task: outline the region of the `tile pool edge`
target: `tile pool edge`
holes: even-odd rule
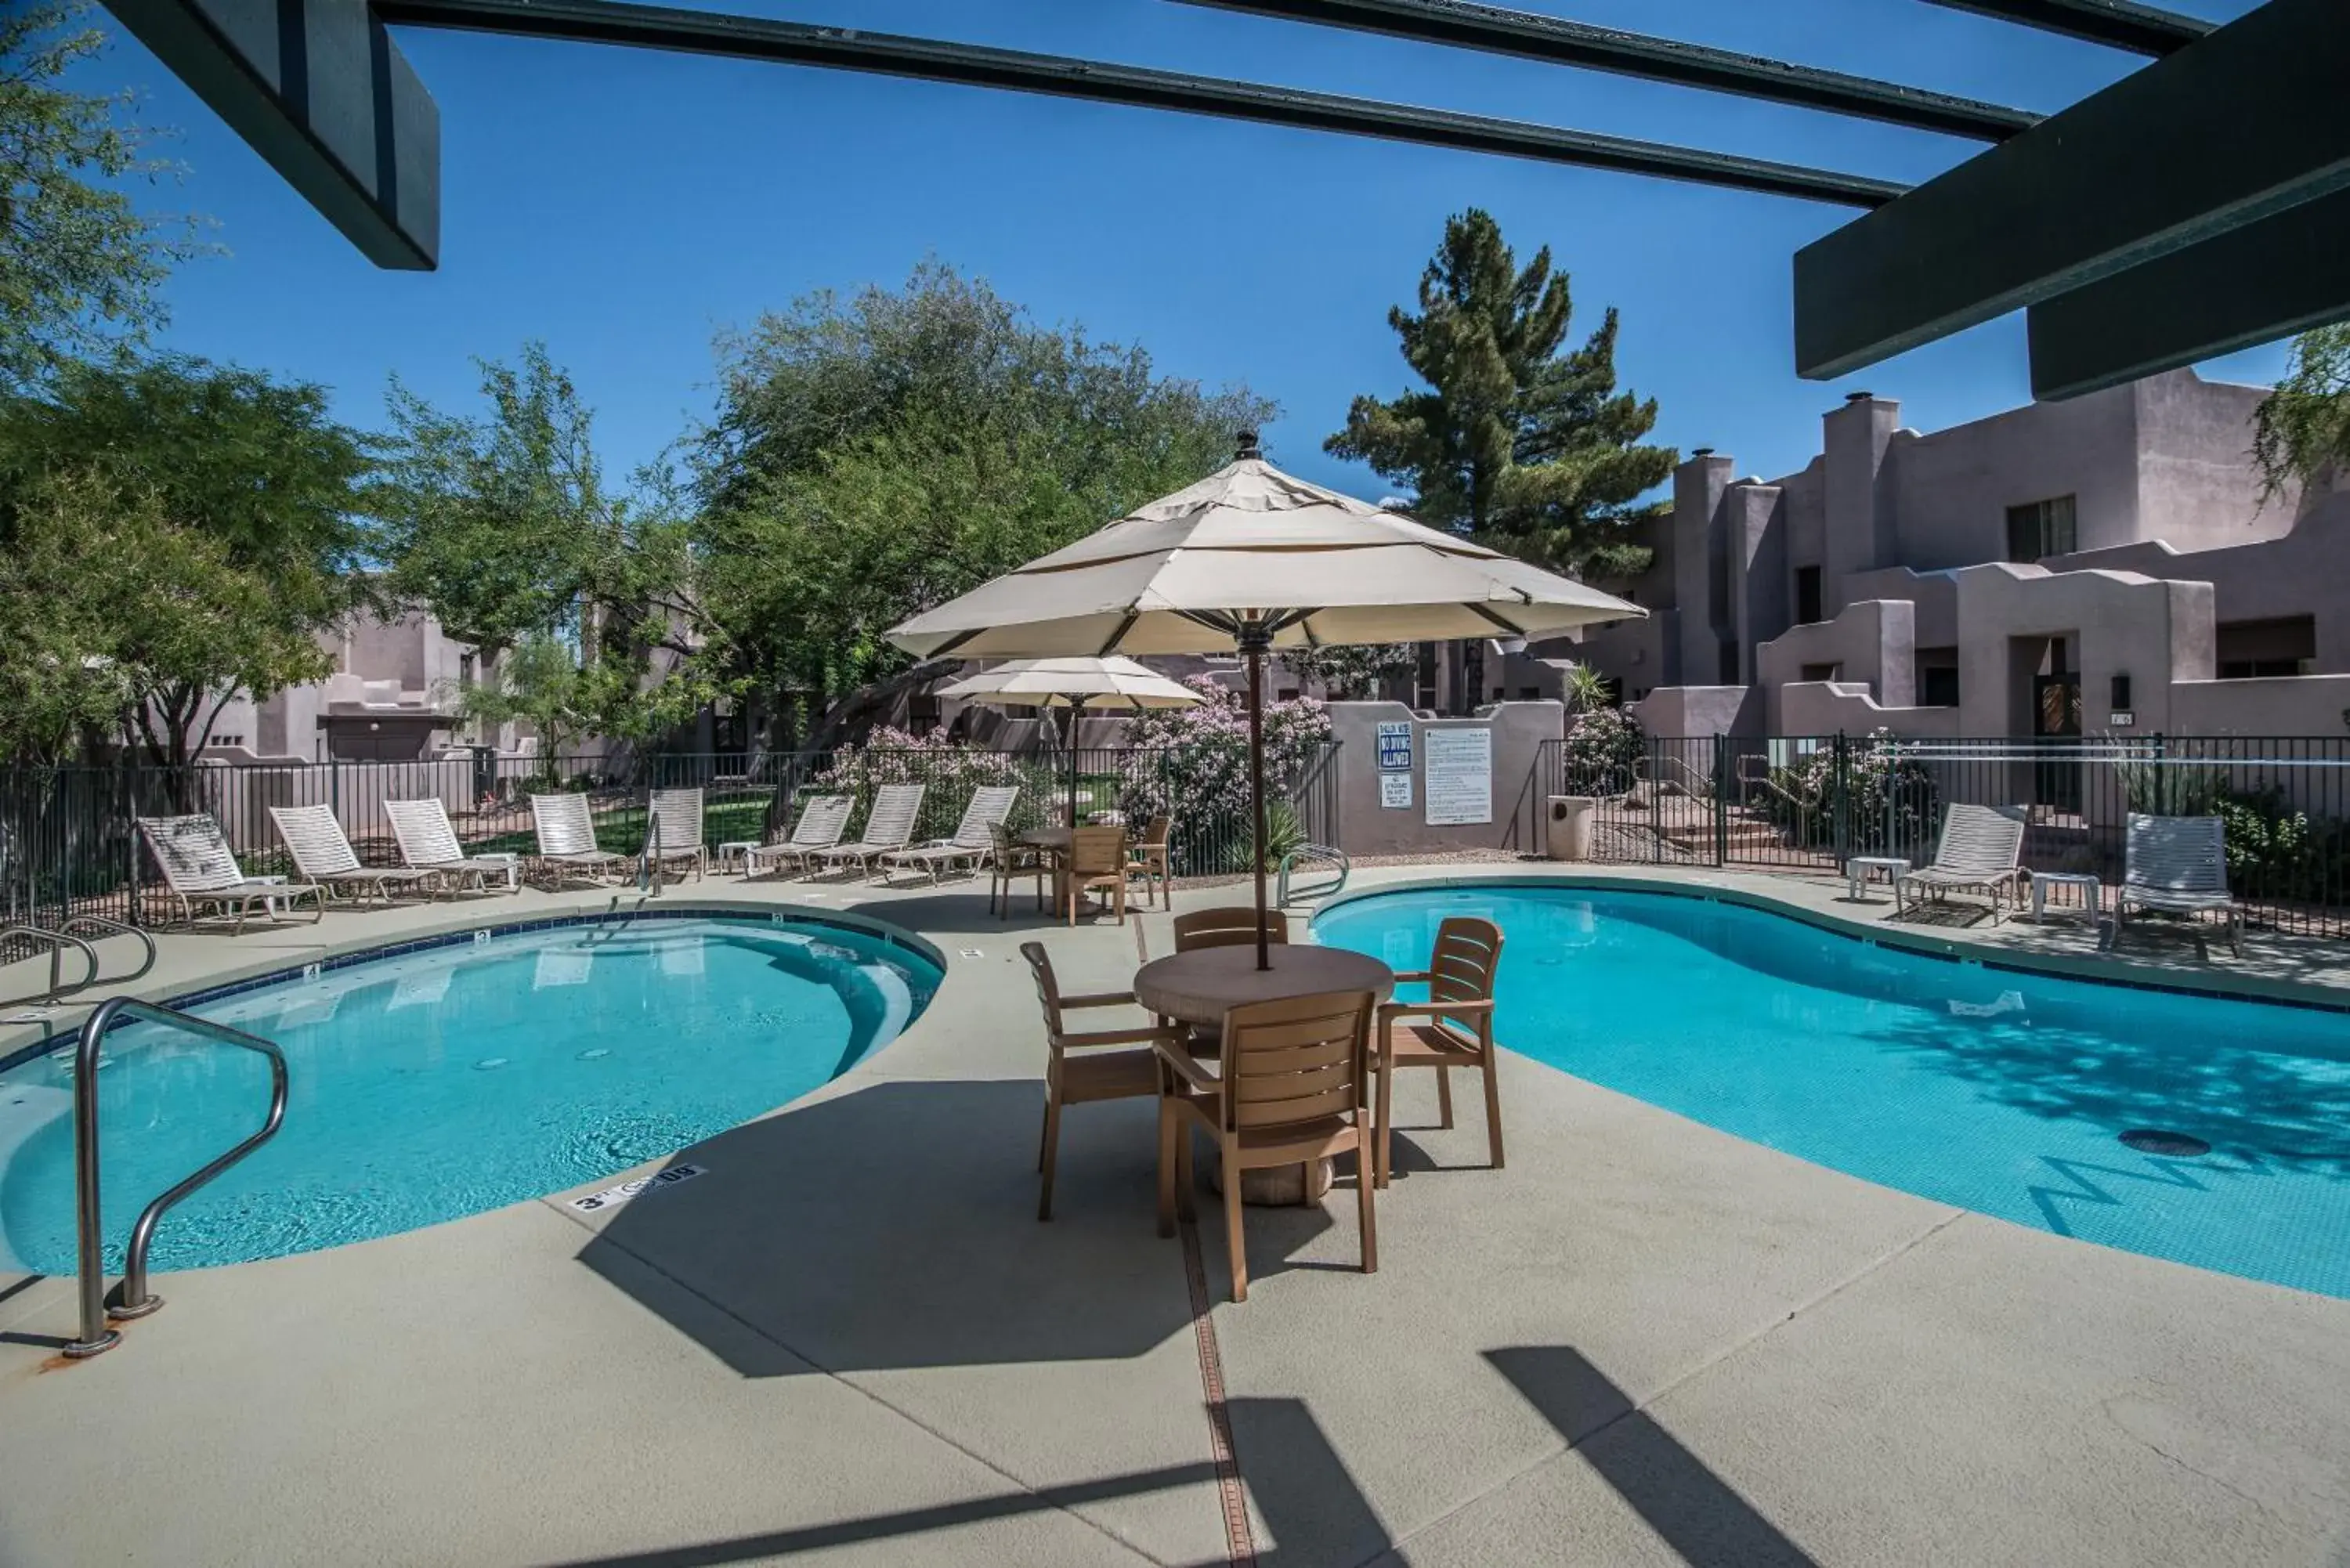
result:
[[[850,911],[702,897],[693,901],[616,910],[608,907],[484,920],[477,905],[472,917],[391,940],[354,935],[338,942],[324,942],[293,963],[276,958],[229,968],[203,981],[114,991],[173,1008],[192,1007],[321,973],[442,947],[471,943],[481,931],[494,937],[560,927],[671,919],[737,919],[826,927],[875,936],[923,960],[941,973],[941,983],[951,970],[947,954],[928,939],[902,926]],[[68,1002],[79,1016],[16,1026],[0,1034],[0,1072],[8,1071],[73,1041],[93,1003]],[[927,1008],[880,1049],[885,1050],[920,1023]]]
[[[1986,969],[2217,1000],[2263,1003],[2350,1014],[2350,990],[2288,979],[2221,971],[2189,973],[2126,955],[2019,952],[2011,947],[1848,917],[1738,884],[1650,875],[1639,872],[1511,871],[1487,865],[1470,871],[1408,876],[1346,890],[1314,906],[1308,922],[1346,905],[1388,895],[1443,889],[1555,888],[1590,892],[1616,891],[1731,903],[1799,922],[1834,934],[1943,961],[1978,964]]]

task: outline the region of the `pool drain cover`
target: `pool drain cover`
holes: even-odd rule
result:
[[[2119,1141],[2135,1151],[2150,1155],[2175,1158],[2194,1158],[2210,1154],[2212,1147],[2205,1140],[2176,1131],[2140,1128],[2123,1132]]]

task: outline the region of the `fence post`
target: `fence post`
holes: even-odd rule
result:
[[[1832,767],[1832,848],[1836,866],[1840,868],[1849,857],[1848,784],[1847,773],[1848,753],[1846,735],[1839,730],[1834,739]]]
[[[1712,863],[1717,869],[1727,865],[1728,835],[1727,814],[1731,798],[1730,779],[1733,763],[1730,736],[1718,732],[1713,736],[1713,777],[1714,794]]]
[[[1893,740],[1887,742],[1890,750],[1883,791],[1885,798],[1885,833],[1883,846],[1877,853],[1887,856],[1898,856],[1902,852],[1898,840],[1897,798],[1904,785],[1898,740]]]

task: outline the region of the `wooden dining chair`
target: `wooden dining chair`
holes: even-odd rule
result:
[[[1014,887],[1021,877],[1033,877],[1036,908],[1042,911],[1046,906],[1046,883],[1050,857],[1043,847],[1021,841],[1005,824],[996,823],[990,826],[992,844],[990,900],[990,912],[996,912],[1000,896],[1002,918],[1008,919]]]
[[[1180,952],[1209,948],[1255,943],[1257,911],[1251,905],[1204,909],[1175,916],[1171,921],[1175,951]],[[1281,910],[1268,909],[1264,915],[1266,936],[1270,942],[1286,944],[1288,938],[1288,919]]]
[[[1243,1173],[1250,1168],[1301,1165],[1350,1152],[1356,1157],[1363,1272],[1377,1270],[1372,1130],[1367,1115],[1368,1042],[1375,1001],[1373,992],[1316,993],[1244,1005],[1228,1011],[1222,1031],[1222,1073],[1213,1072],[1193,1057],[1180,1039],[1164,1039],[1154,1044],[1163,1085],[1159,1109],[1159,1220],[1161,1236],[1173,1236],[1177,1217],[1192,1217],[1192,1133],[1203,1129],[1218,1141],[1234,1302],[1247,1298],[1247,1269],[1242,1207]]]
[[[1451,1067],[1476,1068],[1483,1074],[1491,1167],[1501,1169],[1504,1162],[1493,1030],[1494,984],[1503,938],[1495,923],[1480,918],[1452,917],[1440,924],[1428,971],[1397,974],[1398,985],[1426,982],[1430,999],[1423,1002],[1391,1002],[1379,1007],[1377,1026],[1378,1186],[1388,1186],[1391,1168],[1391,1085],[1396,1068],[1430,1067],[1436,1069],[1441,1127],[1454,1126],[1449,1075]]]
[[[1063,995],[1048,955],[1041,942],[1024,942],[1019,950],[1032,969],[1043,1011],[1048,1048],[1044,1118],[1038,1161],[1042,1179],[1038,1212],[1039,1221],[1050,1220],[1055,1171],[1060,1116],[1063,1106],[1159,1095],[1161,1084],[1154,1046],[1175,1038],[1177,1032],[1162,1023],[1080,1033],[1068,1030],[1066,1015],[1069,1011],[1136,1004],[1131,992]]]
[[[1146,907],[1171,907],[1171,867],[1170,855],[1171,816],[1162,813],[1150,818],[1140,838],[1129,846],[1130,875],[1139,875],[1144,888]],[[1158,888],[1158,905],[1151,906],[1153,879]]]
[[[1126,913],[1126,830],[1120,826],[1082,826],[1072,830],[1071,841],[1059,880],[1059,896],[1066,908],[1068,925],[1075,926],[1079,904],[1086,892],[1106,892],[1113,902],[1118,925],[1124,925]]]

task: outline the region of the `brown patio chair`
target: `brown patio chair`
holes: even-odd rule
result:
[[[1441,1127],[1453,1126],[1449,1073],[1453,1066],[1480,1069],[1483,1075],[1491,1164],[1495,1169],[1503,1167],[1503,1143],[1499,1106],[1496,1054],[1492,1034],[1493,986],[1503,943],[1502,932],[1492,922],[1476,917],[1447,918],[1439,928],[1429,971],[1397,974],[1397,984],[1425,982],[1430,993],[1426,1002],[1391,1002],[1379,1007],[1378,1021],[1378,1185],[1388,1185],[1391,1156],[1391,1085],[1396,1067],[1433,1067],[1437,1074]]]
[[[1247,944],[1255,942],[1257,912],[1253,907],[1238,906],[1198,910],[1174,917],[1171,922],[1175,952],[1183,952],[1199,949]],[[1264,913],[1267,940],[1285,944],[1289,934],[1286,914],[1271,909]]]
[[[1367,1106],[1368,1032],[1375,1004],[1372,992],[1315,993],[1236,1007],[1226,1013],[1222,1044],[1224,1070],[1219,1075],[1194,1059],[1180,1040],[1163,1040],[1155,1045],[1165,1086],[1159,1108],[1159,1233],[1171,1237],[1179,1212],[1188,1220],[1192,1212],[1192,1130],[1201,1128],[1218,1139],[1234,1302],[1247,1297],[1247,1269],[1242,1210],[1243,1173],[1250,1168],[1302,1165],[1351,1151],[1356,1157],[1363,1272],[1377,1272],[1372,1171],[1373,1141]]]
[[[1174,1032],[1163,1024],[1071,1033],[1064,1016],[1070,1010],[1135,1004],[1131,992],[1062,995],[1048,954],[1040,942],[1023,943],[1020,950],[1033,971],[1045,1018],[1048,1052],[1045,1077],[1045,1101],[1038,1164],[1042,1178],[1038,1220],[1049,1221],[1055,1170],[1060,1113],[1065,1105],[1158,1095],[1160,1085],[1153,1045]]]
[[[1124,925],[1126,911],[1126,832],[1123,826],[1081,826],[1073,830],[1070,846],[1059,879],[1058,892],[1071,926],[1076,925],[1078,906],[1084,894],[1099,890],[1110,895],[1118,924]]]
[[[1022,841],[1005,823],[991,824],[991,864],[990,912],[995,912],[1000,896],[1003,919],[1008,919],[1014,884],[1023,877],[1033,877],[1036,909],[1041,911],[1046,905],[1045,882],[1052,857],[1041,846]]]
[[[1130,876],[1139,875],[1143,884],[1146,907],[1151,907],[1153,879],[1158,885],[1158,907],[1171,906],[1170,816],[1162,813],[1150,818],[1140,838],[1129,846]]]

